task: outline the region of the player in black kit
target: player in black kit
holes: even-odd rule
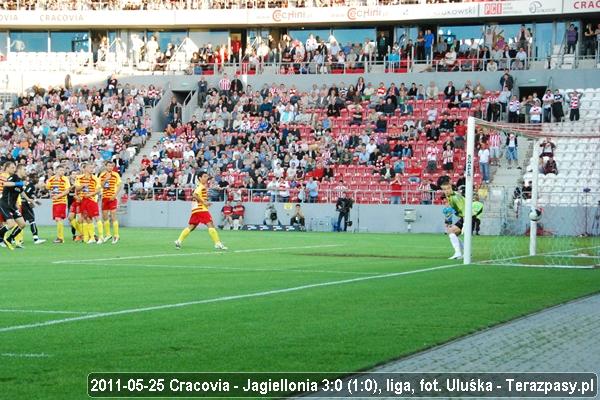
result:
[[[38,177],[34,174],[30,175],[27,183],[23,190],[22,197],[22,214],[24,219],[29,225],[32,233],[34,244],[42,244],[47,240],[39,238],[37,225],[35,219],[34,207],[37,205],[41,205],[40,201],[36,199],[35,191],[36,192],[35,186],[38,182]]]
[[[22,231],[26,224],[17,206],[17,201],[23,191],[24,185],[23,179],[26,175],[24,165],[16,166],[14,162],[7,162],[5,165],[5,172],[9,175],[3,187],[2,197],[0,199],[0,213],[5,221],[5,225],[0,230],[0,237],[4,242],[7,248],[13,250],[14,247],[12,243],[17,235]]]

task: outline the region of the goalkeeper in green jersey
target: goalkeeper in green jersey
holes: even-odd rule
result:
[[[453,248],[454,248],[454,255],[448,259],[461,259],[463,256],[462,251],[463,245],[459,237],[462,231],[464,222],[465,198],[458,192],[454,191],[449,177],[443,175],[438,181],[438,186],[440,186],[449,205],[443,211],[445,215],[446,231]],[[457,222],[453,222],[453,218],[455,214],[458,218]]]

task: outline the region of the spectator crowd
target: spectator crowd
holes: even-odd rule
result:
[[[105,87],[85,86],[74,88],[69,84],[62,87],[34,87],[26,94],[18,98],[18,105],[0,113],[0,160],[24,164],[28,175],[40,176],[39,187],[43,188],[45,180],[59,164],[64,166],[67,171],[78,171],[81,161],[93,162],[100,171],[105,160],[114,160],[122,174],[136,153],[145,143],[149,135],[150,121],[144,110],[156,100],[149,97],[148,93],[157,89],[120,84],[114,76],[107,80]]]

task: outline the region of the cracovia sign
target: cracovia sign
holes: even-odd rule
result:
[[[600,0],[564,0],[563,9],[564,12],[600,12]]]
[[[15,14],[0,13],[0,22],[18,22],[19,20],[18,16]]]

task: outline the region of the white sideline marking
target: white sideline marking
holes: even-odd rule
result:
[[[0,309],[0,313],[28,313],[51,314],[96,314],[93,312],[70,311],[65,311],[43,310],[32,310],[12,309]]]
[[[150,255],[131,256],[106,258],[77,260],[61,260],[51,262],[54,264],[76,264],[103,261],[124,260],[128,260],[165,257],[187,256],[206,255],[224,255],[230,253],[241,253],[264,252],[282,250],[307,249],[318,248],[324,248],[339,247],[343,245],[339,244],[332,244],[330,245],[315,245],[303,246],[281,247],[269,248],[247,249],[227,251],[222,252],[212,251],[189,253],[182,253],[175,250],[171,253],[167,253]]]
[[[238,295],[226,296],[194,301],[130,309],[95,314],[91,314],[74,317],[29,324],[19,325],[0,328],[0,333],[21,330],[30,329],[67,323],[129,314],[185,307],[194,305],[215,303],[250,298],[254,298],[293,292],[322,287],[334,286],[376,279],[390,278],[400,276],[414,274],[464,266],[464,264],[460,263],[415,270],[378,275],[374,275],[334,281],[304,285],[295,287]]]
[[[215,266],[180,265],[143,264],[125,264],[109,263],[111,264],[102,265],[102,267],[131,267],[146,268],[189,269],[212,270],[228,270],[237,271],[260,272],[286,272],[309,273],[321,273],[344,274],[370,275],[381,274],[385,274],[390,272],[380,272],[374,271],[370,272],[350,271],[324,270],[285,268],[249,268],[237,267]],[[80,263],[84,265],[89,263]],[[339,263],[332,265],[341,265]],[[305,267],[310,267],[310,265],[306,265]]]
[[[27,358],[46,358],[50,356],[48,354],[42,353],[35,354],[33,353],[0,353],[0,356],[5,357]]]

